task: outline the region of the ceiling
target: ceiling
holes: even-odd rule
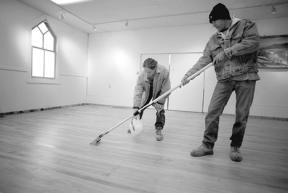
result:
[[[63,21],[88,33],[128,30],[134,30],[148,28],[166,27],[177,26],[203,24],[208,23],[208,16],[210,11],[214,5],[220,2],[224,4],[229,8],[231,15],[241,18],[249,18],[253,20],[266,19],[282,17],[288,17],[288,0],[207,0],[122,0],[18,0],[51,16]]]

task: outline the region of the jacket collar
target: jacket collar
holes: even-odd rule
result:
[[[234,17],[233,16],[231,26],[227,29],[229,30],[235,26],[233,25],[236,25],[241,19]]]
[[[216,34],[221,34],[222,38],[226,39],[225,38],[231,33],[232,28],[234,28],[234,27],[241,19],[234,17],[233,16],[232,21],[230,27],[228,27],[228,29],[224,32],[216,32]]]

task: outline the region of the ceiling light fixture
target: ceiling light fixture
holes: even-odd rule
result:
[[[72,4],[84,2],[90,1],[92,0],[50,0],[53,2],[59,5],[63,5]]]
[[[60,10],[58,14],[58,19],[60,20],[64,20],[64,11],[62,10]]]
[[[94,24],[93,29],[93,31],[96,32],[97,30],[96,26]]]
[[[271,13],[274,14],[278,13],[277,12],[276,8],[273,4],[271,8]]]

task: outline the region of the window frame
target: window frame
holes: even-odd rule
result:
[[[47,20],[42,20],[36,25],[32,27],[31,34],[31,71],[30,76],[32,79],[51,80],[56,80],[56,71],[57,67],[56,60],[57,53],[56,52],[56,46],[57,40],[56,36],[54,32],[51,28]],[[42,76],[37,76],[33,75],[33,49],[37,49],[43,51],[43,69]],[[50,52],[54,53],[54,68],[53,77],[49,77],[45,76],[45,52]],[[38,29],[42,35],[42,47],[34,46],[32,42],[33,37],[32,36],[32,32],[35,28],[39,28]],[[47,32],[49,32],[53,38],[53,50],[45,48],[45,46],[44,41],[45,43],[44,37]],[[39,27],[42,23],[47,27],[47,30],[44,34],[42,31],[40,27]]]

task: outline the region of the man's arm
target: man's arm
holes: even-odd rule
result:
[[[238,56],[247,54],[252,53],[257,51],[259,47],[259,36],[257,28],[255,23],[250,21],[247,21],[245,25],[243,34],[243,38],[241,42],[235,44],[229,48],[224,49],[225,55],[229,58],[231,58],[233,56]]]
[[[142,99],[142,97],[144,90],[142,82],[143,82],[142,80],[142,78],[143,80],[142,75],[140,75],[137,80],[136,87],[135,85],[134,92],[134,99],[133,108],[140,108]]]
[[[160,96],[171,89],[171,85],[169,72],[167,70],[165,73],[165,77],[163,82],[162,85],[161,92],[159,96]],[[157,102],[158,103],[162,105],[164,105],[167,97],[169,96],[166,97],[162,99]]]

